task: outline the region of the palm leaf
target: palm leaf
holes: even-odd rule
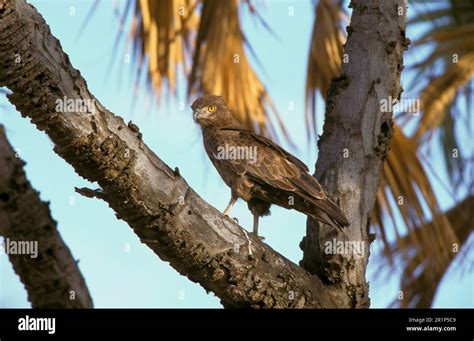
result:
[[[468,37],[473,33],[474,29],[474,25],[471,23],[460,26],[455,25],[457,24],[449,24],[444,26],[440,26],[429,31],[424,35],[418,39],[414,44],[416,46],[425,44],[430,43],[445,43],[460,39],[467,43],[469,43]]]
[[[274,138],[277,136],[275,127],[275,123],[288,141],[289,139],[286,130],[274,105],[266,89],[252,68],[245,52],[245,38],[240,27],[239,16],[239,0],[204,0],[198,34],[196,40],[191,72],[188,82],[188,95],[193,96],[200,94],[212,94],[224,96],[230,108],[236,117],[246,128]]]
[[[417,123],[414,138],[408,139],[397,126],[391,142],[391,151],[384,165],[382,180],[378,195],[375,212],[374,225],[382,232],[387,229],[387,218],[391,218],[396,240],[391,242],[384,232],[382,237],[384,261],[383,268],[390,269],[398,263],[404,267],[402,276],[401,287],[404,294],[404,300],[398,303],[403,307],[430,307],[440,281],[456,255],[451,252],[455,243],[465,244],[467,231],[472,231],[472,216],[467,220],[463,218],[461,213],[473,204],[472,198],[445,214],[441,213],[427,174],[417,154],[421,142],[427,141],[427,137],[432,135],[435,129],[440,129],[448,170],[454,172],[455,167],[460,170],[456,173],[462,174],[464,166],[452,158],[452,149],[457,147],[454,129],[454,114],[452,110],[462,88],[468,89],[469,82],[473,74],[473,59],[474,45],[471,38],[474,31],[472,21],[474,10],[473,4],[468,4],[468,8],[453,5],[459,1],[452,1],[448,8],[439,9],[420,15],[410,22],[412,24],[429,21],[436,21],[432,29],[414,43],[415,54],[419,46],[433,44],[434,48],[426,59],[410,68],[417,72],[416,81],[435,70],[439,71],[421,91],[420,100],[422,115]],[[403,231],[396,227],[395,218],[399,213],[405,223],[407,229]],[[459,57],[458,63],[453,63],[454,53]],[[396,205],[399,198],[403,198],[403,205]],[[428,216],[435,217],[427,222]]]
[[[444,20],[452,14],[452,9],[450,7],[446,8],[437,9],[427,12],[420,12],[420,14],[413,18],[409,19],[407,23],[410,25],[418,24],[420,23],[431,22],[439,20],[442,21]]]
[[[435,129],[439,127],[443,120],[449,106],[453,101],[460,89],[462,88],[470,81],[474,74],[474,51],[460,58],[458,63],[453,64],[441,75],[431,80],[422,92],[420,96],[420,105],[423,112],[415,134],[415,139],[420,140],[422,136],[428,133],[428,138]]]
[[[415,238],[422,240],[430,240],[432,236],[440,232],[436,228],[438,216],[432,221],[412,230],[407,236],[403,237],[404,243],[397,242],[397,244],[393,245],[394,253],[404,268],[401,283],[401,287],[403,294],[403,300],[395,301],[393,305],[399,305],[404,308],[428,308],[432,305],[435,294],[444,275],[457,256],[466,252],[468,237],[474,233],[474,212],[471,207],[474,207],[474,196],[469,196],[446,213],[446,216],[456,236],[456,240],[451,240],[446,243],[447,251],[444,255],[440,255],[435,248],[429,248],[422,250],[430,252],[421,254],[419,249],[413,247],[409,240]],[[401,250],[399,244],[410,245],[410,253],[405,250]],[[408,253],[412,255],[407,258],[403,256]]]
[[[187,54],[191,54],[191,47],[190,43],[192,34],[197,31],[198,21],[196,10],[197,0],[136,0],[135,15],[130,32],[135,58],[138,62],[139,75],[143,67],[143,63],[147,61],[147,84],[153,88],[159,99],[164,86],[172,92],[176,93],[178,67],[182,67],[186,71]]]
[[[463,184],[463,176],[465,164],[464,165],[465,160],[460,152],[460,147],[455,135],[455,121],[456,117],[455,113],[456,109],[453,104],[457,102],[454,100],[452,105],[447,108],[447,112],[441,125],[440,134],[440,140],[443,151],[444,160],[447,168],[447,172],[449,176],[452,187],[456,190]],[[454,151],[457,151],[458,155],[454,156]]]
[[[472,78],[474,74],[474,42],[472,38],[474,34],[474,2],[459,0],[453,0],[447,3],[447,7],[434,9],[420,14],[410,21],[414,24],[429,21],[436,21],[435,26],[417,39],[414,44],[416,53],[417,47],[430,44],[434,46],[430,54],[422,61],[410,67],[418,71],[418,75],[415,79],[426,76],[426,72],[436,68],[441,70],[436,76],[431,78],[427,85],[421,91],[420,98],[422,115],[417,125],[414,138],[425,143],[437,128],[443,128],[442,123],[449,124],[449,120],[445,120],[445,116],[454,100],[465,86]]]
[[[402,251],[414,247],[419,250],[419,254],[429,254],[428,249],[437,250],[441,256],[448,257],[445,252],[446,242],[456,239],[447,220],[442,218],[436,198],[427,175],[417,155],[417,145],[405,136],[399,127],[395,125],[395,131],[391,143],[391,149],[383,169],[381,184],[377,195],[372,222],[382,240],[384,248],[383,252],[389,262],[393,260],[393,246],[389,237],[391,227],[398,243],[396,246]],[[316,90],[319,90],[324,98],[332,78],[339,74],[342,55],[342,47],[345,38],[339,24],[343,15],[334,1],[319,1],[316,7],[316,18],[311,42],[306,89],[306,100],[310,107],[306,112],[308,129],[315,131],[315,106]],[[424,224],[427,216],[437,216],[441,216],[434,224],[438,234],[420,240],[416,234],[412,234],[407,238],[403,238],[407,233]],[[403,227],[396,223],[397,216],[401,216],[404,223]],[[401,197],[403,204],[397,205]]]
[[[345,31],[342,29],[348,21],[347,15],[343,10],[341,4],[333,0],[320,0],[315,7],[315,18],[313,26],[307,68],[307,73],[305,93],[305,111],[307,132],[308,138],[312,137],[311,133],[316,131],[316,98],[318,89],[323,98],[326,99],[327,92],[331,83],[331,79],[339,75],[343,52],[343,48],[346,38]]]
[[[415,0],[408,0],[415,5],[422,4],[425,10],[419,8],[415,17],[409,19],[407,24],[411,25],[430,22],[431,23],[436,22],[436,24],[440,23],[442,26],[453,25],[460,25],[474,21],[474,3],[470,0],[456,0],[440,1],[436,4],[442,7],[434,6],[427,6],[428,3],[433,3],[433,1]]]
[[[395,130],[391,143],[391,150],[384,165],[381,182],[379,189],[372,223],[381,236],[384,249],[383,253],[389,260],[393,261],[393,246],[386,236],[387,225],[383,222],[387,219],[391,219],[400,252],[407,252],[411,248],[417,249],[420,256],[429,254],[434,250],[441,256],[449,257],[446,253],[446,244],[457,240],[447,219],[441,214],[437,200],[428,177],[417,155],[417,146],[415,141],[406,137],[398,126],[395,126]],[[422,239],[415,233],[410,233],[418,227],[425,224],[427,214],[439,217],[432,223],[437,233]],[[397,214],[401,216],[405,224],[404,231],[395,223]],[[400,237],[408,233],[408,238]],[[429,212],[425,212],[424,207],[428,208]]]

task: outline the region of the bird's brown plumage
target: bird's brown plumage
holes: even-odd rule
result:
[[[295,209],[327,224],[337,227],[342,227],[350,225],[343,213],[336,204],[329,199],[316,179],[308,173],[308,168],[304,163],[269,139],[246,130],[242,126],[233,116],[223,98],[219,96],[204,96],[194,101],[192,105],[195,120],[202,128],[205,149],[209,157],[226,184],[231,188],[232,199],[225,211],[226,214],[238,197],[245,200],[254,217],[254,233],[258,233],[258,217],[270,214],[269,207],[274,204],[290,209]]]

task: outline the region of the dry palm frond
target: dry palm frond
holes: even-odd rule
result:
[[[155,90],[158,99],[164,86],[175,94],[177,83],[177,73],[180,66],[186,71],[188,56],[191,52],[191,35],[197,31],[198,23],[198,17],[196,13],[197,0],[136,0],[135,14],[130,31],[130,35],[133,45],[134,56],[138,61],[138,75],[143,69],[143,63],[147,60],[147,82]]]
[[[459,143],[455,128],[455,119],[460,116],[455,105],[454,104],[458,101],[455,99],[450,106],[446,108],[447,112],[444,117],[444,121],[441,123],[442,129],[440,129],[440,142],[442,149],[442,155],[447,168],[447,172],[451,184],[451,188],[457,191],[462,186],[463,186],[470,181],[464,177],[465,171],[469,171],[469,161],[463,154],[459,152],[461,144]],[[468,113],[470,109],[468,104],[467,105]],[[467,94],[466,98],[470,96]]]
[[[440,233],[437,229],[438,222],[436,222],[439,216],[432,221],[421,226],[413,230],[407,235],[403,237],[402,242],[398,241],[396,245],[393,246],[395,257],[401,262],[401,266],[404,268],[401,283],[401,289],[403,293],[403,300],[398,300],[393,303],[405,308],[429,308],[432,304],[437,289],[444,275],[455,258],[460,254],[466,252],[468,238],[474,231],[474,196],[469,196],[446,213],[445,215],[453,228],[457,241],[445,243],[447,257],[439,254],[436,248],[430,247],[421,249],[414,247],[410,241],[411,239],[426,240],[431,240],[433,235]],[[409,245],[409,250],[402,250],[401,245]],[[407,258],[403,256],[408,253],[412,255]],[[419,251],[425,251],[422,255]]]
[[[468,0],[449,0],[444,2],[438,2],[441,7],[435,6],[425,6],[429,3],[434,1],[425,1],[413,0],[412,3],[418,5],[420,2],[427,11],[423,11],[417,10],[418,14],[415,17],[408,20],[409,25],[426,22],[433,23],[431,22],[439,21],[444,26],[451,24],[455,24],[471,22],[474,20],[474,13],[473,9],[474,7],[472,1]],[[448,17],[449,22],[446,21]]]
[[[314,22],[308,59],[305,95],[305,104],[306,125],[309,139],[311,136],[311,132],[316,132],[316,97],[318,89],[325,100],[327,92],[331,83],[331,79],[339,75],[342,60],[343,48],[346,38],[345,32],[343,28],[348,21],[348,17],[343,10],[340,2],[333,0],[320,0],[315,7],[316,16]]]
[[[238,6],[239,0],[204,0],[202,9],[200,24],[195,46],[192,68],[188,83],[188,95],[205,94],[212,94],[224,96],[237,119],[249,129],[254,130],[265,135],[275,138],[276,134],[273,122],[269,113],[273,113],[284,136],[288,139],[288,135],[267,91],[252,68],[246,55],[244,47],[246,41],[240,27]]]
[[[391,151],[384,166],[380,188],[377,194],[373,223],[376,228],[384,246],[384,253],[388,261],[392,261],[393,251],[389,228],[393,228],[393,233],[396,237],[398,242],[397,247],[401,250],[407,250],[414,247],[419,250],[419,254],[428,254],[427,249],[431,248],[439,253],[440,257],[450,258],[446,251],[446,243],[457,239],[444,216],[439,213],[439,207],[428,177],[417,155],[417,145],[403,134],[400,128],[396,126],[394,135],[391,142]],[[332,77],[339,75],[343,44],[345,37],[339,26],[344,15],[335,2],[322,0],[316,7],[317,15],[314,27],[308,64],[308,72],[306,88],[306,95],[307,103],[311,103],[311,111],[307,111],[307,121],[308,129],[315,131],[315,107],[316,89],[319,89],[324,99]],[[414,234],[405,240],[402,236],[424,224],[427,216],[439,216],[434,223],[435,228],[438,233],[422,240]],[[406,228],[402,230],[395,221],[397,216],[401,216]],[[391,226],[387,223],[392,220]]]
[[[410,24],[425,23],[429,21],[434,23],[434,27],[414,42],[415,52],[419,46],[433,44],[434,48],[424,60],[410,67],[418,72],[417,79],[436,68],[441,70],[425,87],[421,92],[420,97],[422,116],[418,123],[414,138],[421,142],[425,142],[431,137],[434,130],[438,128],[444,129],[442,123],[448,121],[444,119],[450,106],[461,90],[474,76],[474,41],[472,37],[474,33],[474,2],[458,0],[451,0],[446,7],[433,9],[425,13],[421,13],[411,20]]]
[[[441,43],[439,40],[438,44],[431,54],[422,61],[410,67],[412,69],[417,69],[420,73],[425,73],[428,68],[434,67],[438,60],[443,60],[446,65],[454,64],[454,60],[466,54],[474,51],[474,41],[468,41],[461,39],[457,39],[450,41]],[[419,44],[414,44],[415,52],[417,47],[422,45],[421,43]],[[470,35],[470,36],[474,35],[474,26]]]
[[[444,69],[421,91],[420,104],[422,113],[415,134],[415,138],[408,139],[397,126],[391,142],[391,150],[384,165],[381,183],[374,212],[374,224],[382,236],[384,269],[388,265],[402,264],[403,268],[401,287],[403,294],[403,300],[397,303],[403,307],[430,307],[440,281],[456,254],[452,252],[454,244],[465,243],[467,236],[473,229],[471,209],[470,218],[466,220],[462,213],[472,207],[474,199],[470,198],[445,214],[441,213],[428,176],[417,154],[420,144],[436,129],[441,129],[441,140],[446,143],[445,158],[452,154],[452,148],[456,147],[452,110],[462,88],[466,88],[474,73],[474,45],[471,38],[474,33],[472,22],[474,11],[474,6],[470,4],[460,13],[459,1],[452,0],[449,8],[438,9],[421,15],[410,21],[411,25],[419,22],[434,21],[435,27],[414,43],[416,53],[419,46],[434,42],[434,48],[426,59],[412,67],[418,74],[416,81],[441,65]],[[389,219],[391,219],[396,241],[391,241],[387,234]],[[396,225],[396,216],[401,216],[407,229],[401,230]],[[425,222],[428,216],[432,217],[430,222]],[[452,162],[448,167],[457,166]]]
[[[459,40],[467,44],[472,43],[468,39],[474,32],[474,24],[470,23],[471,24],[465,24],[461,26],[442,26],[434,29],[428,32],[417,40],[413,45],[417,46],[430,43],[459,43]],[[457,52],[453,48],[453,52]],[[461,46],[461,44],[458,45]]]
[[[420,98],[420,106],[423,113],[418,125],[415,135],[415,139],[420,140],[422,136],[427,133],[431,133],[443,122],[445,114],[449,106],[453,101],[460,89],[468,83],[474,75],[474,51],[466,54],[459,59],[458,63],[452,64],[444,73],[430,81],[430,82],[422,92]]]
[[[396,223],[392,224],[398,244],[397,248],[403,252],[415,247],[421,257],[430,254],[430,250],[434,250],[442,258],[448,259],[447,246],[456,241],[456,236],[448,221],[440,211],[436,198],[427,175],[417,155],[417,146],[415,142],[405,136],[399,127],[395,126],[395,131],[391,143],[391,150],[384,165],[380,187],[378,192],[373,223],[381,235],[384,248],[384,254],[389,261],[393,261],[393,247],[386,235],[388,226],[383,222],[388,218],[395,222],[396,213],[400,214],[405,223],[406,230],[399,230]],[[428,208],[432,216],[438,217],[433,221],[433,234],[420,240],[416,233],[410,233],[418,227],[425,224],[425,213],[424,206]],[[400,237],[408,232],[408,238]]]

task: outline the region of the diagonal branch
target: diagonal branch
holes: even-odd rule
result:
[[[91,297],[76,262],[67,246],[62,239],[57,229],[57,224],[51,216],[48,203],[42,202],[39,197],[39,193],[33,189],[25,175],[23,168],[24,163],[16,156],[5,135],[3,126],[0,125],[0,235],[5,237],[4,245],[14,269],[25,286],[28,293],[28,298],[34,308],[92,308],[93,304]],[[18,254],[19,251],[27,251],[27,253]]]
[[[72,67],[58,40],[52,36],[50,29],[34,7],[21,0],[12,1],[0,0],[0,86],[7,86],[13,93],[7,97],[22,115],[31,119],[38,129],[45,131],[55,144],[55,152],[71,164],[79,175],[99,184],[101,196],[116,213],[117,217],[127,222],[143,243],[179,272],[219,297],[225,307],[335,307],[342,306],[336,299],[336,291],[341,289],[334,285],[325,285],[318,277],[311,275],[247,233],[232,220],[227,218],[200,198],[177,172],[172,170],[145,145],[136,126],[127,124],[104,107],[90,94],[85,81],[77,70]],[[88,112],[56,110],[58,102],[65,99],[84,101],[92,106]]]

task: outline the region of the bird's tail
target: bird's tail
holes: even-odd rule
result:
[[[322,200],[318,200],[318,205],[313,207],[312,212],[308,212],[310,216],[317,220],[334,227],[340,229],[349,226],[349,222],[340,208],[330,199],[327,197]]]

